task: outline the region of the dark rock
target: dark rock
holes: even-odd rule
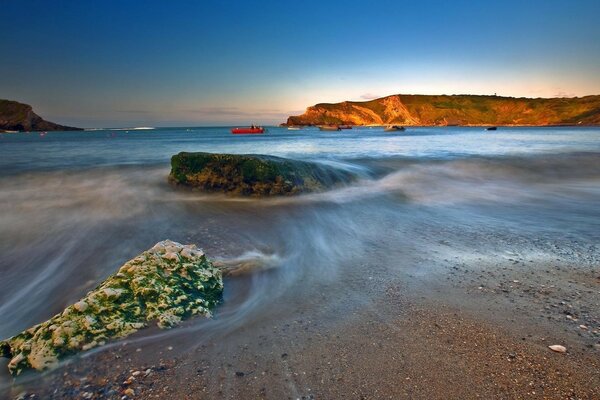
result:
[[[182,152],[172,157],[171,162],[171,172],[169,178],[171,182],[208,192],[217,192],[245,196],[277,196],[322,191],[335,185],[353,180],[355,176],[349,172],[316,163],[294,160],[271,156],[261,155],[241,155],[227,154],[193,153]]]
[[[46,121],[32,111],[32,106],[14,101],[0,99],[0,131],[64,131],[83,130],[80,128],[65,126]]]

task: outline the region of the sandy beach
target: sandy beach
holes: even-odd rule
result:
[[[349,210],[335,205],[329,212],[340,222],[346,214],[367,234],[357,249],[346,247],[356,241],[340,235],[337,239],[349,253],[342,257],[342,265],[327,276],[314,277],[320,267],[296,276],[282,291],[279,287],[291,275],[278,269],[225,278],[226,298],[213,321],[192,320],[166,333],[154,328],[98,351],[82,355],[56,371],[45,374],[42,379],[21,378],[5,392],[8,398],[66,399],[177,398],[185,399],[216,398],[316,399],[343,398],[372,399],[389,398],[460,399],[481,398],[592,399],[600,397],[600,281],[597,245],[572,235],[518,233],[509,228],[488,227],[475,223],[462,227],[423,222],[423,215],[418,215],[401,227],[385,213],[376,213],[359,202]],[[271,209],[268,222],[239,206],[247,224],[268,237],[276,236],[277,221],[298,221],[320,210],[317,220],[328,219],[328,213],[318,204],[290,212],[286,205],[276,213]],[[226,255],[235,251],[229,240],[233,232],[218,233],[206,249],[207,253]],[[190,242],[200,241],[202,233],[188,231]],[[550,345],[565,345],[567,353],[552,352]],[[248,302],[255,290],[260,290],[260,297]],[[319,259],[319,252],[308,260]]]
[[[265,316],[227,336],[208,339],[191,351],[183,351],[176,336],[146,348],[143,344],[124,344],[105,352],[85,358],[47,377],[31,387],[13,387],[12,396],[24,398],[119,398],[128,393],[139,399],[168,398],[194,399],[213,398],[317,399],[322,398],[392,399],[401,398],[489,398],[594,399],[600,396],[600,357],[598,324],[599,278],[594,272],[572,275],[562,272],[569,266],[537,266],[534,273],[523,271],[522,265],[509,261],[493,267],[499,272],[473,268],[461,263],[448,262],[447,271],[433,282],[413,276],[402,282],[388,282],[375,264],[370,269],[373,275],[365,289],[378,293],[370,304],[343,304],[327,310],[299,305],[292,319],[283,312],[277,317]],[[560,343],[568,348],[567,354],[553,352],[547,346]]]
[[[47,136],[75,156],[41,160],[40,165],[15,163],[1,178],[0,204],[7,210],[0,222],[0,259],[4,273],[0,295],[3,339],[61,312],[143,250],[164,239],[196,244],[217,264],[244,266],[236,276],[225,276],[223,298],[212,319],[192,318],[168,331],[151,326],[123,339],[66,358],[55,371],[25,373],[13,381],[3,358],[0,367],[0,399],[176,399],[247,398],[288,399],[387,398],[459,399],[476,398],[596,399],[600,394],[600,285],[598,237],[598,153],[578,151],[596,137],[598,130],[562,128],[535,129],[515,128],[483,136],[472,128],[429,128],[393,138],[367,129],[332,138],[325,133],[290,133],[281,128],[264,139],[229,143],[229,132],[205,130],[200,134],[168,130],[111,138],[100,132]],[[328,167],[343,168],[359,177],[325,192],[282,198],[237,198],[177,189],[167,183],[169,168],[164,163],[185,138],[187,150],[269,153],[309,160],[321,159]],[[120,143],[96,152],[106,167],[88,166],[89,140]],[[37,144],[32,137],[18,137],[6,155],[15,158]],[[448,152],[459,138],[469,154]],[[133,165],[119,165],[129,148]],[[549,349],[553,345],[565,346],[565,354]],[[93,135],[86,143],[77,135]],[[390,156],[390,148],[406,154]]]

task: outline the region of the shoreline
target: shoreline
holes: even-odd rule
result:
[[[342,124],[358,128],[383,128],[392,125],[400,125],[409,128],[484,128],[488,127],[509,128],[589,128],[599,128],[600,124],[563,124],[541,125],[522,125],[518,124],[514,125],[475,124],[463,125],[410,125],[392,123],[381,125],[364,125]],[[139,132],[159,130],[176,129],[229,129],[237,125],[231,125],[229,126],[189,126],[167,127],[156,127],[140,129],[141,128],[83,128],[80,130],[68,130],[64,131],[58,130],[36,131],[6,131],[0,130],[0,134],[38,133],[44,132],[48,133],[63,132],[75,133],[80,132],[92,133],[94,132],[113,131]],[[269,128],[280,128],[284,129],[290,127],[297,127],[301,128],[314,127],[331,124],[292,125],[282,124],[277,125],[262,125]]]
[[[299,125],[291,124],[289,125],[284,123],[279,125],[279,127],[313,127],[333,125],[346,125],[354,127],[370,128],[374,128],[378,127],[383,128],[392,125],[396,125],[411,128],[452,128],[457,127],[457,128],[480,127],[484,128],[487,127],[496,127],[500,128],[504,127],[509,128],[549,128],[572,127],[578,127],[587,128],[600,127],[600,124],[561,124],[539,125],[534,125],[510,124],[506,125],[486,124],[451,125],[414,125],[398,123],[392,123],[380,125],[378,124],[371,125],[371,124],[366,125],[340,124],[317,123],[308,125]]]
[[[136,334],[133,339],[115,343],[104,349],[74,358],[70,363],[30,383],[9,388],[12,398],[24,392],[37,398],[60,399],[119,399],[128,393],[135,399],[176,398],[366,398],[519,398],[562,399],[568,397],[591,399],[600,395],[600,281],[593,256],[588,265],[573,266],[573,261],[585,256],[585,247],[577,247],[559,259],[542,263],[514,253],[493,262],[470,262],[460,256],[440,263],[419,257],[412,266],[390,275],[389,259],[376,258],[366,265],[370,276],[366,281],[351,275],[342,278],[349,292],[359,288],[369,294],[370,301],[341,298],[331,304],[328,287],[336,283],[324,283],[317,288],[320,297],[307,304],[295,303],[293,295],[282,295],[281,304],[266,314],[257,313],[249,322],[219,334],[211,333],[210,322],[190,321],[183,327],[148,340],[158,333],[155,329]],[[237,293],[252,277],[229,278],[226,288]],[[214,324],[236,304],[230,299],[217,314]],[[566,345],[567,354],[554,353],[547,347],[554,344]],[[422,273],[434,267],[435,273]],[[586,323],[586,331],[578,327]]]
[[[476,398],[594,398],[599,396],[600,286],[597,220],[598,154],[569,153],[565,147],[537,147],[513,158],[494,153],[496,139],[481,149],[478,135],[465,135],[473,138],[474,154],[483,160],[472,159],[470,153],[456,158],[442,154],[443,164],[412,146],[408,163],[401,154],[392,159],[378,147],[374,159],[352,158],[354,146],[331,157],[371,175],[358,184],[312,196],[270,201],[232,200],[173,191],[167,183],[167,166],[142,167],[157,158],[155,147],[172,154],[158,140],[145,143],[152,158],[139,157],[144,163],[123,167],[113,165],[123,159],[113,145],[105,155],[106,168],[82,169],[83,163],[62,166],[62,158],[49,165],[57,170],[4,178],[3,203],[7,209],[3,226],[3,336],[9,336],[62,311],[143,249],[165,238],[200,246],[212,260],[267,260],[269,268],[226,279],[223,302],[212,320],[193,319],[172,330],[145,329],[128,338],[74,357],[52,373],[24,375],[13,384],[4,360],[0,363],[0,398],[60,399],[253,398]],[[541,133],[523,134],[533,146],[546,143]],[[447,152],[454,136],[438,135]],[[348,136],[347,147],[356,142],[360,151],[366,142]],[[550,345],[565,345],[567,353],[552,352]],[[273,141],[251,149],[273,151]],[[199,135],[192,144],[203,147],[207,144]],[[82,139],[72,153],[87,149]],[[419,134],[399,145],[403,150]],[[313,147],[322,149],[324,141],[316,140]]]

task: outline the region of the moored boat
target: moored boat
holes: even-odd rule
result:
[[[401,126],[396,125],[392,125],[384,128],[385,133],[386,132],[401,131],[405,131],[405,128]]]
[[[489,131],[493,131],[497,130],[497,127],[495,126],[491,126],[493,127],[487,127],[486,130]]]
[[[232,128],[231,131],[232,134],[263,134],[265,130],[263,127],[257,126],[251,126],[249,127],[244,127]]]
[[[352,129],[352,125],[339,125],[338,127],[341,129]]]
[[[340,131],[341,129],[339,126],[335,125],[321,125],[323,126],[319,126],[319,130],[324,131]]]
[[[287,129],[290,130],[300,130],[301,128],[302,127],[294,126],[288,126]]]

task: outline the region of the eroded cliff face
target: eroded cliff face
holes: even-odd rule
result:
[[[444,95],[435,96],[423,95],[394,95],[363,102],[324,103],[309,107],[304,114],[297,116],[290,116],[287,121],[287,125],[312,125],[331,124],[376,125],[396,124],[410,126],[485,125],[516,125],[533,126],[556,125],[600,125],[600,96],[588,96],[580,98],[564,98],[538,99],[489,96],[457,95],[448,96]]]
[[[0,131],[60,131],[83,130],[80,128],[65,126],[46,121],[35,113],[30,105],[8,100],[0,100]]]

